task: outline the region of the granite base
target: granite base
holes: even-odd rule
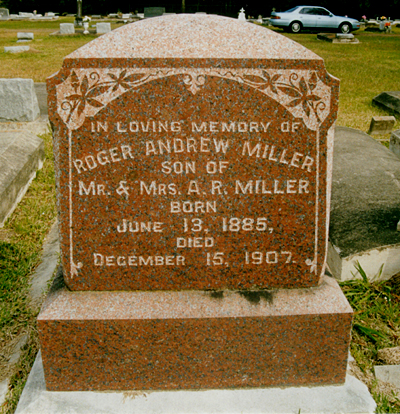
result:
[[[345,385],[335,386],[326,386],[225,390],[163,391],[90,392],[52,392],[46,390],[41,355],[39,353],[20,399],[15,414],[102,414],[165,414],[169,413],[178,414],[188,413],[193,414],[219,413],[224,414],[236,414],[258,413],[269,414],[306,413],[331,414],[344,413],[371,414],[375,412],[376,405],[367,388],[362,382],[347,373]]]
[[[334,279],[325,277],[319,287],[307,289],[285,289],[273,291],[239,292],[182,291],[132,292],[74,292],[66,290],[61,278],[56,282],[38,318],[38,324],[47,389],[55,391],[166,390],[191,389],[209,389],[336,384],[342,384],[345,380],[352,314],[352,310]]]

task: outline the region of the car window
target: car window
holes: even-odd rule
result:
[[[285,13],[289,13],[295,11],[298,7],[299,6],[292,8],[286,11],[285,12]]]
[[[330,14],[327,10],[319,8],[314,8],[312,14],[319,15],[329,16]]]
[[[306,8],[302,8],[300,12],[300,14],[314,14],[313,11],[315,9],[308,7],[304,7]]]

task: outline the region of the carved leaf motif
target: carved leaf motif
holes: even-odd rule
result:
[[[297,98],[286,104],[289,107],[294,107],[298,105],[303,101],[301,97],[299,98]]]
[[[75,72],[76,71],[73,71],[71,77],[71,82],[73,89],[74,87],[75,92],[76,92],[79,85],[79,80]]]
[[[314,90],[318,82],[318,78],[316,74],[316,72],[312,72],[312,73],[309,79],[309,88],[311,91]]]
[[[301,97],[301,93],[295,88],[290,86],[284,86],[280,85],[279,87],[278,85],[278,89],[285,93],[286,95],[297,98]],[[294,104],[293,106],[295,106]]]
[[[109,85],[98,85],[100,86],[96,86],[89,90],[87,94],[86,95],[87,98],[95,97],[100,95],[106,92],[110,87]]]
[[[98,107],[99,108],[105,106],[102,103],[92,98],[87,98],[87,103],[94,107]]]
[[[299,83],[299,85],[303,95],[304,95],[308,92],[308,88],[306,83],[303,77],[302,77]]]
[[[75,109],[76,109],[79,116],[81,115],[84,110],[85,106],[85,102],[81,100],[79,100],[77,104]]]
[[[82,81],[80,88],[81,93],[84,97],[86,95],[89,85],[88,80],[86,74]]]
[[[278,79],[279,79],[281,75],[279,74],[275,74],[269,82],[271,87],[271,90],[276,94],[278,94],[278,90],[276,86],[276,83]],[[268,78],[269,76],[267,72]]]
[[[310,115],[310,107],[307,101],[305,100],[303,100],[302,103],[303,109],[307,116],[309,117]]]
[[[253,75],[243,75],[243,78],[248,81],[254,83],[261,85],[267,83],[266,80],[261,77]]]

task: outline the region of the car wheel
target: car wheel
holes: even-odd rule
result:
[[[345,22],[340,25],[339,29],[343,34],[347,34],[351,32],[351,27],[350,23]]]
[[[300,22],[292,22],[289,27],[291,32],[294,33],[300,33],[302,29],[302,26]]]

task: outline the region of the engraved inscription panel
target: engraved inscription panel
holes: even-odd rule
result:
[[[70,72],[57,87],[58,114],[65,129],[59,136],[60,211],[65,278],[70,288],[80,290],[173,289],[242,289],[316,286],[321,275],[326,250],[327,132],[332,123],[328,116],[332,110],[330,87],[318,72],[309,70],[293,71],[249,70],[245,71],[179,70],[103,70],[81,69]]]

